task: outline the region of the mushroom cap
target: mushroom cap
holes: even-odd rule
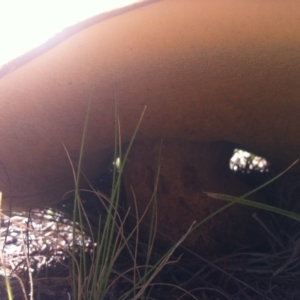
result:
[[[0,78],[0,189],[3,193],[2,208],[7,209],[11,202],[13,209],[23,209],[34,206],[49,205],[62,199],[66,193],[74,188],[74,179],[69,159],[78,162],[87,110],[90,102],[87,131],[85,137],[82,170],[91,180],[97,175],[108,153],[113,150],[115,139],[115,115],[119,116],[122,142],[130,140],[143,110],[147,107],[136,139],[159,138],[206,142],[223,140],[233,142],[286,166],[299,157],[300,149],[300,107],[299,103],[300,89],[300,1],[258,1],[230,0],[225,2],[220,0],[206,1],[166,1],[148,3],[107,17],[93,25],[76,32],[54,47]]]

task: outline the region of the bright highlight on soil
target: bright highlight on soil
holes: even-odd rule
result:
[[[267,172],[269,171],[270,163],[264,158],[243,150],[239,149],[235,149],[233,155],[230,160],[230,164],[229,165],[231,170],[235,171],[240,171],[244,173],[249,173],[252,171]]]
[[[2,1],[0,4],[0,38],[1,42],[0,57],[0,67],[15,58],[27,52],[45,42],[50,38],[65,28],[78,22],[82,21],[98,14],[138,2],[140,0],[112,0],[108,1],[86,0],[80,0],[76,1],[66,0],[59,1],[59,0],[48,1],[44,0],[29,0],[25,1],[21,0],[14,0],[10,1]]]

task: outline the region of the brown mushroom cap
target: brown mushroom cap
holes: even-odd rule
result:
[[[103,161],[114,144],[114,129],[115,99],[117,99],[123,142],[130,139],[146,104],[147,108],[139,133],[139,138],[165,138],[204,142],[222,140],[234,142],[275,160],[285,166],[299,157],[300,149],[300,5],[299,1],[286,2],[269,0],[265,1],[170,1],[166,0],[141,7],[107,19],[77,33],[55,47],[0,79],[0,189],[4,195],[3,207],[7,208],[11,194],[14,209],[38,205],[48,205],[61,199],[66,191],[74,189],[72,170],[63,145],[74,160],[78,159],[82,135],[89,99],[92,99],[84,151],[83,170],[90,179],[96,176]]]

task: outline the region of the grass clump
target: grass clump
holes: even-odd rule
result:
[[[114,288],[120,280],[127,281],[126,291],[122,295],[118,295],[117,299],[148,299],[148,294],[154,279],[164,266],[170,263],[170,259],[175,250],[182,242],[192,229],[193,224],[188,232],[160,258],[156,260],[151,265],[152,257],[152,251],[155,237],[156,219],[156,212],[154,209],[146,250],[145,260],[142,264],[138,263],[139,251],[139,228],[143,218],[137,218],[135,227],[128,232],[125,228],[125,222],[130,213],[129,208],[122,217],[119,211],[121,187],[121,177],[124,165],[131,147],[133,143],[145,111],[144,109],[131,140],[127,151],[118,166],[113,169],[112,189],[110,197],[107,197],[100,192],[92,189],[92,191],[102,206],[104,214],[99,213],[99,218],[96,222],[96,226],[91,224],[90,219],[83,206],[78,186],[81,173],[81,166],[82,156],[84,152],[84,141],[88,124],[88,116],[85,124],[79,161],[75,178],[76,185],[75,192],[75,200],[73,212],[73,222],[78,223],[82,232],[88,231],[93,246],[87,257],[85,246],[81,248],[79,255],[75,252],[75,248],[72,249],[72,299],[76,300],[111,299],[116,297]],[[116,116],[115,123],[115,152],[114,162],[121,158],[122,153],[119,121]],[[127,270],[116,271],[115,267],[124,251],[126,251],[128,257],[131,261],[131,267]],[[154,192],[153,202],[156,198]],[[138,216],[137,210],[134,215]],[[81,244],[84,246],[84,240]]]

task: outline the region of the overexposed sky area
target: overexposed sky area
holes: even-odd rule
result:
[[[66,27],[106,11],[112,10],[116,8],[123,7],[139,1],[140,0],[61,0],[0,0],[0,67],[6,63],[35,47],[41,44],[54,35]]]

